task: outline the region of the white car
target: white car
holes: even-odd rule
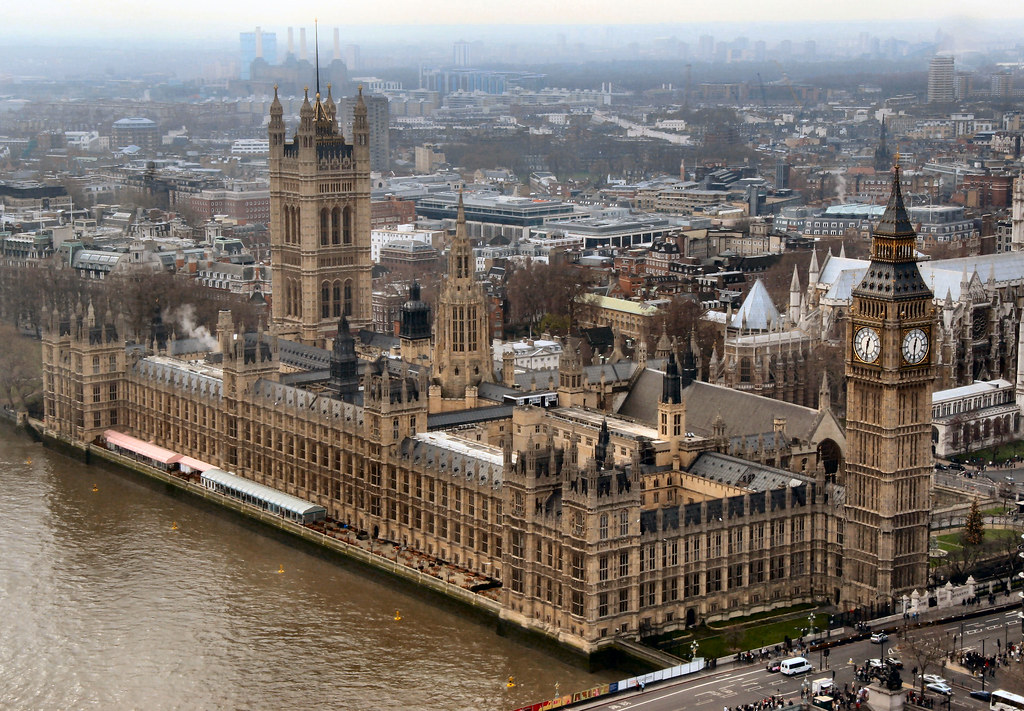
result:
[[[871,635],[870,639],[871,643],[881,644],[888,640],[888,635],[883,632],[876,632]]]
[[[947,696],[951,696],[953,690],[947,684],[939,682],[934,682],[932,683],[928,683],[925,688],[931,691]]]
[[[866,659],[866,663],[868,667],[873,669],[875,668],[879,668],[883,666],[883,661],[878,658],[874,658],[870,659]]]
[[[926,683],[947,684],[947,681],[942,677],[937,675],[931,674],[926,674],[922,676]]]

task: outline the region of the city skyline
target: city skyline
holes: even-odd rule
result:
[[[148,7],[104,3],[87,11],[52,0],[45,0],[39,5],[15,7],[9,11],[6,26],[9,39],[73,37],[80,39],[121,36],[159,39],[230,35],[257,24],[271,31],[289,26],[312,26],[316,17],[324,28],[359,26],[364,29],[419,31],[425,28],[471,31],[476,28],[551,27],[653,26],[672,31],[672,24],[689,26],[737,24],[740,32],[758,33],[755,25],[762,24],[770,31],[786,25],[816,23],[899,21],[933,24],[946,32],[971,32],[976,24],[999,23],[994,29],[1011,35],[1007,22],[1024,19],[1024,7],[975,6],[965,13],[962,3],[915,0],[895,6],[878,0],[826,6],[799,0],[769,5],[745,0],[725,6],[674,7],[647,0],[626,6],[620,3],[564,3],[557,6],[532,0],[514,5],[482,7],[462,1],[449,1],[440,7],[401,2],[382,7],[348,7],[343,10],[303,1],[291,4],[285,13],[279,5],[261,1],[243,6],[235,2],[212,6],[188,0],[176,6],[175,15],[156,18]],[[39,35],[38,17],[53,17],[45,35]],[[898,25],[887,31],[900,35],[906,28]],[[854,34],[859,28],[847,28]]]

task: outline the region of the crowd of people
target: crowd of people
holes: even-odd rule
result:
[[[793,700],[786,701],[781,695],[773,695],[752,703],[738,705],[734,707],[725,706],[723,711],[770,711],[773,709],[781,709],[787,706],[794,706]]]

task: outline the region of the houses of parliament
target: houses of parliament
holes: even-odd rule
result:
[[[461,207],[435,314],[413,287],[399,319],[400,357],[358,358],[350,328],[370,321],[369,136],[362,96],[357,99],[352,137],[341,135],[330,91],[306,99],[290,139],[276,96],[269,115],[273,300],[271,323],[254,333],[238,332],[229,311],[220,313],[214,350],[169,338],[157,314],[147,334],[126,334],[122,319],[86,304],[72,312],[48,311],[43,342],[45,429],[68,443],[102,443],[106,431],[119,430],[325,507],[328,516],[368,534],[482,573],[501,585],[501,617],[585,653],[595,653],[618,638],[634,638],[806,602],[865,605],[926,586],[930,473],[929,413],[933,371],[931,295],[919,275],[897,173],[883,220],[874,234],[870,268],[856,291],[846,356],[849,419],[843,428],[831,413],[825,388],[819,410],[700,381],[691,344],[660,339],[650,353],[643,342],[634,361],[588,366],[572,338],[566,342],[557,370],[536,379],[550,388],[521,388],[509,374],[495,378],[483,288],[475,281],[473,255]]]

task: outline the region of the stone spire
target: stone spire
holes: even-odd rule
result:
[[[831,405],[830,390],[827,372],[822,372],[822,380],[819,391],[819,398],[818,407],[819,411],[826,411],[830,409]]]
[[[662,332],[656,344],[655,358],[660,359],[668,358],[671,352],[671,344],[667,334],[667,326],[664,322],[662,325]]]
[[[1017,352],[1016,375],[1016,384],[1015,391],[1016,401],[1019,408],[1024,408],[1024,325],[1018,322],[1018,337]]]
[[[794,263],[793,275],[790,288],[789,311],[788,316],[790,323],[794,324],[798,323],[800,319],[801,301],[801,290],[797,267]]]

